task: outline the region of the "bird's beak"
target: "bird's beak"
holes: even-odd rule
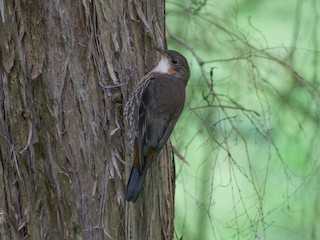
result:
[[[170,62],[171,56],[167,53],[168,52],[160,48],[156,47],[154,47],[156,51],[157,50],[162,56],[162,59],[166,60],[164,61],[165,65],[164,67],[166,68],[165,73],[173,74],[174,72],[174,70]]]
[[[163,56],[169,59],[170,59],[170,57],[165,50],[162,49],[157,47],[155,47],[153,48],[157,51]]]

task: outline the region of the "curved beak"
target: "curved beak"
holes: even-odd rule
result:
[[[167,57],[165,58],[170,58],[170,57],[166,51],[158,47],[154,47],[154,49],[160,53],[161,55]]]

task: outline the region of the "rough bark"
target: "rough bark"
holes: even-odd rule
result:
[[[0,239],[173,239],[173,187],[174,172],[169,149],[164,149],[161,159],[149,171],[144,189],[136,204],[126,203],[124,199],[124,192],[131,163],[125,147],[125,131],[123,123],[123,104],[139,79],[153,66],[157,59],[152,46],[164,46],[164,0],[110,1],[88,0],[78,1],[6,0],[0,3],[0,181]],[[116,85],[122,83],[125,87],[106,89],[100,85]]]

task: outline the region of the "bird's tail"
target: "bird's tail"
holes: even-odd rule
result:
[[[127,186],[126,193],[126,200],[129,201],[136,202],[137,199],[142,188],[144,182],[145,174],[141,173],[139,167],[133,166],[131,172]]]

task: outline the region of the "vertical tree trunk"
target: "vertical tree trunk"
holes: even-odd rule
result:
[[[5,0],[0,2],[0,186],[0,239],[173,239],[173,193],[174,173],[169,148],[164,149],[162,159],[149,170],[143,192],[135,205],[124,201],[124,192],[131,163],[125,148],[125,131],[123,123],[123,107],[125,101],[137,82],[155,63],[157,59],[152,46],[164,46],[164,0],[105,1],[93,0],[74,1],[34,0]],[[105,85],[122,84],[126,87],[108,89],[102,88],[100,84]]]

